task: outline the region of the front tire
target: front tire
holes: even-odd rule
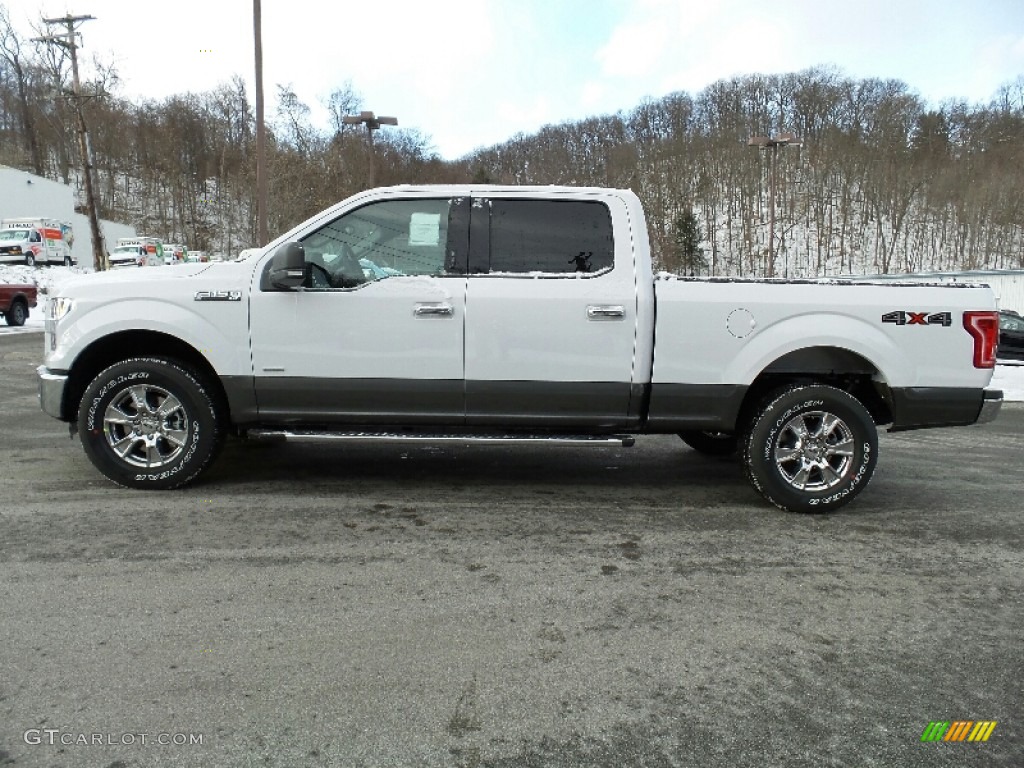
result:
[[[5,314],[6,323],[10,326],[15,327],[19,327],[24,325],[28,316],[28,310],[26,305],[22,300],[18,300],[13,303]]]
[[[142,489],[172,489],[191,483],[207,468],[223,442],[224,432],[215,397],[201,379],[173,360],[155,357],[131,359],[111,366],[98,375],[86,389],[79,409],[78,426],[84,449],[93,464],[107,477],[119,485]]]
[[[33,267],[36,265],[36,260],[34,255],[30,253],[25,256],[25,262],[26,266]]]
[[[744,442],[744,463],[748,480],[765,499],[783,509],[796,512],[828,512],[849,503],[866,487],[872,476],[877,462],[878,446],[877,430],[871,415],[860,401],[844,391],[827,385],[806,385],[787,388],[776,393],[759,409]]]

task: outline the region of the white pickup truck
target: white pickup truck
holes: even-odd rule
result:
[[[110,479],[128,487],[166,489],[192,482],[210,463],[227,435],[296,440],[548,440],[570,445],[632,445],[636,433],[677,433],[696,450],[718,455],[740,451],[750,482],[767,500],[787,510],[833,510],[854,498],[867,485],[878,459],[877,425],[895,430],[972,424],[996,418],[1002,393],[987,389],[993,370],[999,323],[989,287],[801,280],[691,279],[653,273],[644,212],[633,192],[601,188],[458,186],[405,186],[365,191],[315,216],[261,249],[230,262],[84,276],[64,284],[47,306],[44,365],[38,369],[42,409],[77,429],[90,460]]]

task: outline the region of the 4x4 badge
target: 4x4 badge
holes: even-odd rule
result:
[[[894,311],[883,314],[881,319],[883,323],[892,323],[898,325],[939,325],[947,327],[952,326],[952,316],[950,312],[929,313],[925,312],[901,311]]]

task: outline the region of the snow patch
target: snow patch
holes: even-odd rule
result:
[[[36,286],[39,293],[38,301],[41,307],[45,300],[46,296],[53,295],[60,284],[70,279],[87,273],[80,267],[51,266],[43,267],[31,267],[23,265],[0,264],[0,283],[11,284],[32,284]]]
[[[1003,391],[1004,401],[1013,402],[1024,402],[1024,362],[1005,361],[997,364],[993,378],[988,388]]]

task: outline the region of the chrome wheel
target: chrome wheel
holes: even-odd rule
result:
[[[163,490],[181,487],[195,480],[209,465],[224,442],[226,413],[220,411],[218,395],[207,389],[199,372],[190,370],[174,359],[159,357],[138,357],[116,363],[100,372],[85,389],[78,410],[78,430],[87,456],[102,473],[117,484],[131,488]]]
[[[108,446],[124,462],[139,468],[157,469],[175,461],[184,450],[189,432],[189,419],[185,408],[178,398],[165,389],[151,384],[137,384],[124,389],[113,398],[104,411],[103,428]]]
[[[840,417],[826,411],[809,411],[800,414],[789,420],[779,431],[774,444],[773,453],[774,462],[783,479],[796,490],[815,492],[831,489],[844,481],[854,463],[855,439],[852,429]]]

